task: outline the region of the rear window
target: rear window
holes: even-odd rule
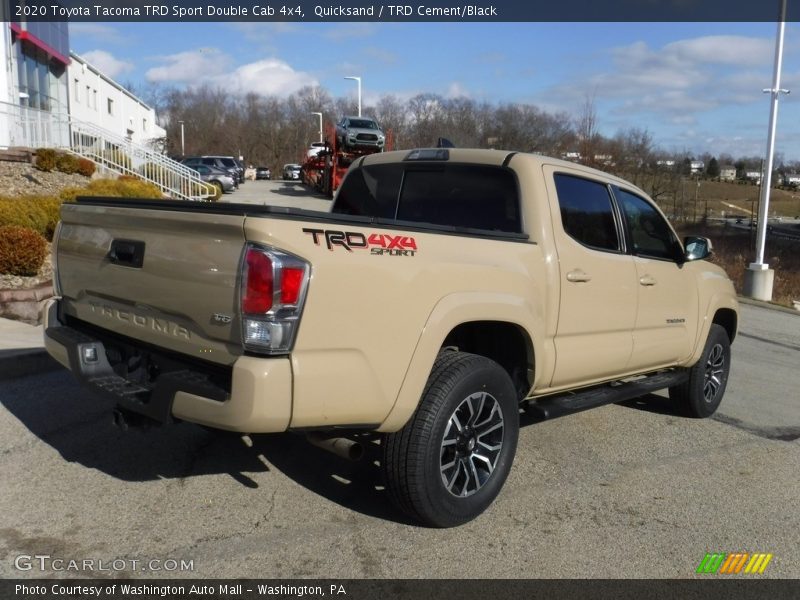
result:
[[[402,164],[373,165],[360,168],[347,176],[337,197],[333,213],[374,217],[444,226],[514,233],[522,232],[520,215],[518,186],[513,172],[506,168],[480,165],[415,163]]]

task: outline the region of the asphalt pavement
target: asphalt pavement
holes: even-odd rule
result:
[[[233,577],[434,578],[693,577],[706,552],[767,552],[775,555],[763,577],[800,578],[800,557],[798,551],[800,472],[800,315],[743,304],[729,388],[718,415],[706,421],[677,417],[663,396],[651,395],[640,401],[605,407],[537,425],[524,419],[514,468],[498,500],[484,515],[459,529],[435,530],[418,527],[397,513],[388,502],[375,464],[378,448],[371,443],[365,460],[352,464],[311,446],[296,434],[241,437],[210,432],[189,423],[126,433],[111,425],[111,406],[81,389],[64,369],[51,364],[36,374],[0,380],[0,577],[93,577],[124,576],[223,578]],[[69,560],[96,559],[125,566],[118,572],[57,572],[50,567],[18,570],[20,557],[38,554]],[[36,341],[37,331],[18,327],[20,339]],[[173,560],[192,570],[166,570]],[[0,338],[6,343],[7,322],[0,322]]]
[[[279,179],[269,180],[246,181],[234,192],[224,194],[220,201],[232,203],[257,204],[268,204],[274,206],[282,206],[327,212],[330,210],[331,200],[322,194],[312,191],[298,180],[286,181]]]

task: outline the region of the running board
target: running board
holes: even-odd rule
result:
[[[661,372],[628,382],[614,382],[607,384],[561,395],[545,397],[539,400],[533,399],[527,401],[526,412],[540,420],[547,420],[564,416],[608,404],[618,403],[640,397],[649,393],[680,384],[686,381],[689,375],[688,370],[677,370],[673,371]]]

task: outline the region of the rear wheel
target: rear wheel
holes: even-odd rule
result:
[[[417,411],[402,430],[386,435],[383,441],[383,468],[388,491],[395,504],[409,516],[430,526],[445,527],[460,525],[480,515],[498,495],[509,473],[516,449],[519,426],[519,410],[514,386],[506,371],[487,357],[458,352],[443,352],[436,360]]]
[[[724,328],[712,323],[701,358],[689,371],[689,379],[682,384],[669,388],[669,395],[675,406],[681,414],[694,418],[705,418],[713,415],[722,400],[727,384],[730,366],[730,359],[731,355],[729,338]]]

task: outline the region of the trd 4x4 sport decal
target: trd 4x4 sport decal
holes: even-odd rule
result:
[[[343,248],[348,251],[369,249],[371,255],[408,256],[415,256],[418,249],[415,238],[406,236],[374,233],[367,235],[357,232],[303,228],[303,232],[311,235],[315,245],[319,245],[323,242],[331,252],[337,246]]]

